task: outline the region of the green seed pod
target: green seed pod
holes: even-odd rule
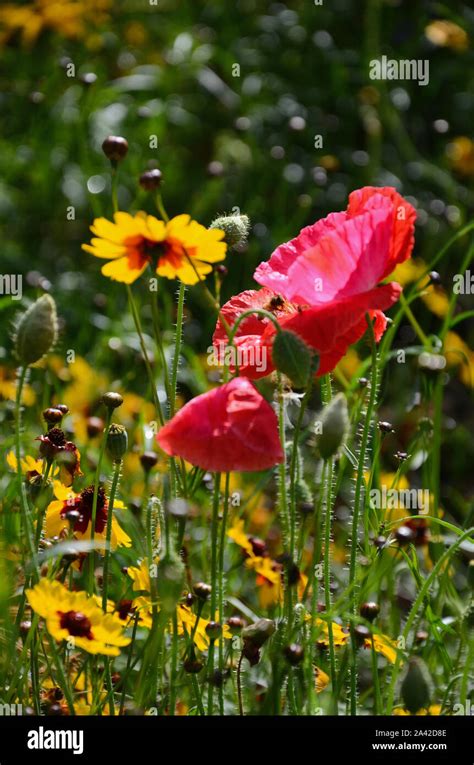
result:
[[[291,331],[281,330],[275,336],[272,348],[272,359],[274,364],[277,369],[288,377],[296,388],[302,388],[307,385],[312,369],[312,351],[300,337]]]
[[[48,295],[43,295],[31,305],[21,317],[14,337],[16,355],[22,366],[28,366],[37,362],[48,353],[57,340],[58,328],[56,306],[52,297]]]
[[[321,427],[321,432],[318,436],[317,443],[322,458],[326,460],[333,456],[340,448],[346,440],[349,428],[349,419],[347,401],[343,393],[338,393],[322,411],[319,420]]]
[[[128,435],[126,429],[121,425],[114,423],[112,423],[109,429],[107,437],[107,450],[113,461],[121,461],[128,448]]]
[[[181,560],[174,555],[168,554],[164,559],[159,562],[157,574],[157,593],[160,603],[160,607],[164,612],[169,614],[174,613],[176,606],[182,595],[185,576],[184,566]]]
[[[401,685],[401,691],[404,705],[411,714],[415,714],[422,708],[428,708],[432,693],[432,683],[430,675],[424,662],[419,657],[412,657],[409,661],[408,667]]]
[[[246,643],[250,644],[256,648],[260,648],[271,636],[275,630],[275,624],[273,620],[263,618],[245,627],[242,631],[242,637]]]
[[[215,219],[208,228],[213,229],[220,229],[224,231],[224,240],[229,248],[233,247],[240,243],[245,243],[248,236],[250,225],[249,217],[245,215],[232,215],[228,216],[221,216]]]

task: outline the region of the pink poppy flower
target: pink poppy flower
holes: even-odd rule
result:
[[[394,270],[397,264],[408,258],[413,248],[416,211],[394,189],[366,187],[350,194],[347,212],[333,214],[302,230],[299,236],[277,248],[268,262],[260,264],[255,273],[255,279],[264,286],[260,291],[247,291],[233,297],[221,311],[231,327],[242,312],[251,308],[265,308],[273,313],[282,327],[298,334],[320,355],[319,376],[332,370],[347,351],[349,345],[358,341],[367,329],[365,314],[376,320],[374,328],[377,342],[383,334],[388,321],[382,312],[398,300],[402,288],[396,283],[377,285]],[[237,358],[234,363],[250,378],[262,377],[275,369],[271,361],[271,346],[275,328],[270,320],[256,316],[243,321],[236,334]],[[225,330],[219,320],[212,341],[222,354],[227,341]],[[267,351],[266,369],[257,361],[265,357],[265,347]]]
[[[277,418],[272,408],[246,377],[238,377],[223,385],[199,396],[187,403],[160,431],[157,436],[158,445],[170,456],[178,456],[206,470],[218,472],[237,471],[255,471],[267,469],[283,461],[283,454],[279,437]]]

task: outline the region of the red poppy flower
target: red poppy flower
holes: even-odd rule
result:
[[[287,300],[310,306],[320,305],[366,292],[373,288],[394,270],[395,266],[409,257],[413,248],[415,211],[394,189],[387,187],[379,189],[367,187],[351,193],[347,212],[333,214],[302,230],[297,238],[278,247],[268,262],[259,265],[254,275],[257,282],[278,292]]]
[[[383,334],[387,321],[382,311],[390,307],[399,297],[402,288],[395,283],[376,286],[401,262],[408,258],[413,247],[415,211],[394,189],[367,187],[351,193],[347,212],[333,214],[302,230],[299,236],[277,248],[268,262],[260,264],[255,273],[255,279],[265,287],[259,291],[247,291],[234,297],[223,307],[222,313],[231,327],[242,312],[254,308],[264,308],[275,315],[281,327],[295,332],[320,354],[319,376],[331,371],[345,354],[349,346],[363,336],[367,327],[365,316],[367,312],[375,322],[374,330],[377,342]],[[274,369],[271,359],[271,344],[275,329],[271,320],[256,316],[243,321],[236,333],[237,359],[232,358],[233,351],[224,351],[228,338],[220,321],[217,325],[213,341],[223,360],[231,362],[231,369],[237,365],[250,378],[262,377]]]
[[[195,398],[184,406],[160,431],[157,436],[158,445],[170,456],[178,456],[206,470],[219,472],[236,471],[257,471],[272,467],[284,459],[279,437],[277,419],[274,410],[246,377],[238,377],[223,385]]]

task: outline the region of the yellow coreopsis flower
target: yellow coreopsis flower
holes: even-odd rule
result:
[[[373,646],[375,651],[382,654],[390,663],[394,664],[397,657],[397,645],[392,639],[384,635],[374,634],[373,637]],[[367,638],[364,642],[365,648],[372,648],[372,638]]]
[[[111,656],[119,656],[120,648],[130,643],[130,638],[123,636],[123,625],[115,615],[105,613],[98,607],[94,598],[89,596],[84,592],[72,592],[59,582],[43,579],[33,588],[25,591],[31,608],[45,620],[48,632],[58,641],[73,640],[75,646],[93,654],[103,654]]]
[[[227,246],[222,240],[225,233],[219,229],[208,229],[190,218],[187,214],[179,215],[166,222],[142,212],[131,215],[125,212],[117,212],[114,216],[114,222],[101,218],[95,219],[91,229],[94,236],[90,245],[83,245],[83,249],[95,256],[109,261],[102,269],[102,273],[113,280],[128,284],[132,283],[150,266],[158,275],[172,279],[179,278],[184,284],[195,285],[213,270],[211,264],[224,260]]]
[[[54,494],[56,498],[47,507],[45,518],[45,535],[50,538],[60,536],[69,531],[70,526],[66,515],[69,510],[77,510],[80,516],[74,525],[74,536],[79,539],[90,540],[94,490],[93,486],[87,488],[78,495],[59,481],[54,481]],[[106,541],[107,515],[109,511],[108,503],[103,488],[99,487],[94,538],[100,541]],[[117,546],[131,547],[131,539],[118,522],[115,517],[112,517],[110,547],[115,550]],[[125,505],[119,500],[114,500],[114,509],[124,509]]]

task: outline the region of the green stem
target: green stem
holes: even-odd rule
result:
[[[215,476],[212,515],[211,536],[211,586],[210,609],[210,621],[215,621],[218,591],[217,568],[218,536],[218,521],[219,511],[221,474],[216,472]],[[210,639],[208,654],[208,703],[207,714],[211,717],[213,713],[214,667],[214,655],[215,641]]]
[[[95,475],[93,501],[92,507],[90,539],[91,547],[89,559],[88,563],[89,567],[88,574],[88,585],[87,590],[89,595],[93,594],[95,589],[94,581],[95,561],[95,551],[93,545],[94,543],[97,512],[98,496],[102,464],[110,425],[112,417],[112,410],[107,408],[105,427],[100,446],[98,461]]]
[[[357,592],[356,588],[357,574],[358,531],[365,467],[365,460],[372,422],[372,416],[375,404],[377,392],[377,355],[375,337],[371,319],[367,313],[366,318],[370,335],[372,356],[371,379],[369,399],[363,428],[355,488],[351,540],[349,579],[349,586],[352,587],[350,602],[350,608],[352,615],[357,615]],[[350,682],[350,715],[357,715],[357,666],[358,646],[354,621],[351,620],[351,649]]]
[[[113,515],[114,505],[116,493],[119,481],[122,464],[122,460],[116,460],[115,465],[110,494],[109,498],[107,514],[106,537],[106,544],[104,554],[103,581],[103,588],[102,607],[105,614],[107,611],[108,585],[109,568],[111,553],[111,538]]]

